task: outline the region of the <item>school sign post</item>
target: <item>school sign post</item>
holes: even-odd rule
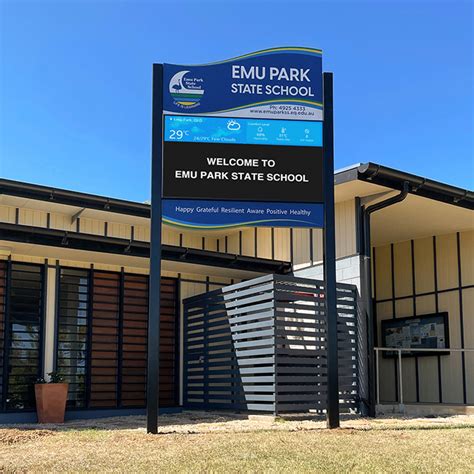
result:
[[[153,64],[152,208],[150,270],[150,298],[148,340],[147,430],[157,434],[158,396],[161,248],[161,222],[190,229],[222,229],[245,226],[296,227],[316,227],[324,229],[324,259],[328,329],[328,428],[339,427],[336,290],[335,278],[332,73],[322,73],[322,56],[320,50],[296,47],[284,47],[265,50],[210,64],[188,66],[165,64]]]

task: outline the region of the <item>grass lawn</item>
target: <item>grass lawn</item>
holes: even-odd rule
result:
[[[251,471],[294,472],[314,471],[339,472],[474,472],[474,429],[472,424],[458,425],[420,426],[398,424],[394,426],[348,427],[330,431],[318,428],[305,430],[265,429],[229,432],[223,431],[166,433],[157,436],[147,435],[143,429],[125,429],[77,428],[54,430],[0,429],[0,472],[25,471],[102,471],[221,472],[247,472]]]

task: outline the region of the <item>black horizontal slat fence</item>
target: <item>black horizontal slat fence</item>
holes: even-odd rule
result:
[[[277,275],[265,276],[192,297],[184,300],[184,403],[188,408],[247,410],[277,413],[292,412],[323,411],[326,407],[327,368],[326,357],[326,317],[324,303],[324,284],[320,281]],[[337,292],[338,312],[340,397],[341,408],[355,408],[358,397],[357,348],[357,291],[354,285],[338,284]]]

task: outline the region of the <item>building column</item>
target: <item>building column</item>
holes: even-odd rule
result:
[[[45,310],[44,333],[44,354],[43,375],[46,379],[48,373],[52,372],[54,369],[55,334],[56,318],[56,295],[57,269],[53,266],[48,266],[46,274],[46,293]]]

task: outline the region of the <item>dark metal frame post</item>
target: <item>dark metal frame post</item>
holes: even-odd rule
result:
[[[161,261],[161,232],[162,210],[162,147],[163,131],[162,127],[163,105],[163,64],[153,64],[153,90],[152,127],[152,155],[151,178],[151,232],[150,255],[149,300],[148,331],[147,398],[147,433],[158,434],[159,387],[160,323]]]
[[[340,427],[339,412],[338,350],[337,323],[336,267],[335,244],[335,221],[334,198],[334,136],[333,113],[333,73],[323,73],[323,95],[324,117],[323,126],[324,200],[324,275],[326,295],[327,345],[327,427],[332,429]]]

